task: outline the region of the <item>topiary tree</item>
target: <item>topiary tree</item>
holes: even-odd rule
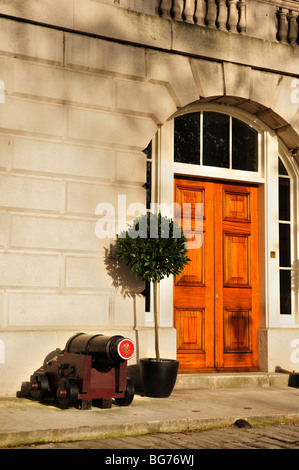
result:
[[[160,361],[158,330],[157,307],[157,292],[158,284],[162,279],[171,275],[178,275],[191,260],[187,256],[186,244],[187,240],[178,224],[160,213],[156,214],[149,212],[136,218],[128,229],[117,236],[118,243],[118,247],[115,254],[124,260],[137,275],[144,281],[148,281],[153,283],[153,304],[154,310],[155,344],[156,360]]]

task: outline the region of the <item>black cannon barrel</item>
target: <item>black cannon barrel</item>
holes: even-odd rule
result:
[[[135,348],[133,341],[120,335],[106,336],[100,334],[90,335],[83,333],[77,333],[68,340],[66,344],[65,351],[71,353],[91,355],[96,362],[95,366],[111,365],[123,362],[132,358],[134,354]]]

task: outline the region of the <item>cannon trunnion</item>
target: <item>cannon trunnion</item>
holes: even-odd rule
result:
[[[78,333],[69,339],[66,344],[65,350],[50,360],[42,367],[35,371],[30,378],[30,382],[23,383],[21,392],[18,392],[17,396],[30,396],[33,400],[46,401],[53,398],[58,401],[60,408],[66,408],[76,406],[82,409],[89,409],[92,405],[104,408],[110,408],[113,398],[118,406],[128,406],[134,399],[134,387],[132,381],[127,378],[127,362],[134,354],[134,344],[131,340],[118,335],[110,337],[102,335],[88,335],[84,333]]]

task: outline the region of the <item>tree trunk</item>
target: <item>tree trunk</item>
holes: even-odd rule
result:
[[[158,284],[157,282],[153,282],[153,286],[154,308],[154,316],[155,336],[155,344],[156,360],[159,361],[160,361],[159,343],[158,332],[158,323],[157,300],[157,288]]]

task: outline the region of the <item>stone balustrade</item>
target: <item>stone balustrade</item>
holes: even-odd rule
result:
[[[251,34],[249,35],[255,36],[254,31],[254,22],[258,21],[262,22],[263,15],[272,18],[276,33],[276,38],[279,42],[294,45],[298,44],[298,33],[299,5],[299,1],[286,1],[268,2],[264,0],[251,2],[251,8],[248,12],[248,7],[251,0],[183,0],[160,0],[159,5],[159,14],[163,17],[207,27],[235,33],[245,34],[247,31],[247,26],[249,23]],[[261,19],[256,13],[262,6]],[[252,7],[254,2],[256,11]],[[268,21],[265,21],[266,30]],[[269,14],[264,12],[269,9]],[[274,39],[265,37],[263,39]]]
[[[193,23],[198,25],[216,29],[217,28],[222,31],[229,31],[233,33],[239,33],[244,34],[246,30],[246,0],[186,0],[182,2],[181,0],[160,0],[159,12],[162,17],[167,18],[172,18],[178,21],[184,21],[187,23]]]
[[[280,7],[278,11],[278,33],[277,37],[280,42],[285,44],[289,43],[293,45],[298,45],[298,33],[299,7],[299,3],[297,3],[297,9],[291,9]]]
[[[299,18],[299,0],[150,0],[146,1],[136,0],[103,0],[103,4],[109,2],[119,7],[153,15],[158,15],[164,18],[233,33],[240,34],[272,41],[277,41],[286,44],[290,44],[294,46],[299,44],[299,32],[298,28]]]

